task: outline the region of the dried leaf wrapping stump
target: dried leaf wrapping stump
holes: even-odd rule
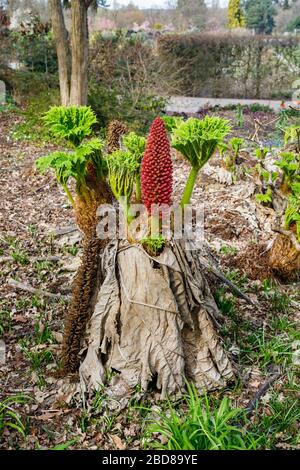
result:
[[[126,242],[113,241],[105,248],[102,260],[104,280],[99,290],[93,313],[87,327],[85,338],[86,346],[82,353],[86,355],[79,369],[83,390],[93,390],[105,381],[105,372],[112,369],[119,372],[118,379],[125,381],[131,389],[139,383],[144,391],[153,380],[163,396],[183,390],[185,378],[194,382],[200,391],[213,389],[223,386],[233,378],[233,370],[216,330],[217,325],[216,320],[220,315],[207,283],[199,268],[196,251],[187,251],[182,243],[174,242],[167,246],[160,256],[153,259],[138,245],[130,245]]]

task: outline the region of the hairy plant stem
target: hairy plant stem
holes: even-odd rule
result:
[[[130,207],[130,203],[128,199],[129,198],[121,197],[119,200],[119,202],[124,212],[125,219],[128,225],[133,221],[135,217],[131,214]]]
[[[193,166],[191,169],[190,173],[187,180],[182,198],[180,204],[183,209],[185,205],[186,205],[190,203],[191,196],[193,191],[200,167],[198,166]]]
[[[75,202],[72,195],[71,194],[66,184],[62,184],[62,186],[67,196],[69,201],[74,209],[75,206]]]
[[[155,215],[152,215],[150,219],[150,237],[153,238],[159,237],[161,225],[159,216]]]
[[[136,184],[136,202],[139,203],[141,202],[141,185],[140,174],[138,174],[137,173],[135,182]]]

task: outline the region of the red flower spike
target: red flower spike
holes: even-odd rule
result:
[[[172,163],[170,146],[163,120],[158,116],[153,122],[147,139],[145,152],[141,164],[141,177],[142,199],[147,209],[149,214],[151,214],[151,205],[156,204],[160,205],[164,204],[171,205],[172,187],[173,180],[172,175]]]

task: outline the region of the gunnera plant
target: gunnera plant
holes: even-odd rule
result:
[[[67,146],[70,150],[53,152],[46,156],[40,157],[36,162],[38,169],[43,172],[50,168],[54,170],[58,181],[62,186],[75,212],[77,222],[82,231],[86,234],[93,232],[96,221],[96,214],[97,206],[102,202],[106,202],[106,198],[110,196],[107,186],[104,181],[105,171],[105,167],[103,157],[104,142],[98,138],[89,138],[92,133],[92,127],[96,122],[96,116],[90,108],[85,106],[78,107],[74,106],[67,107],[61,106],[51,108],[45,115],[44,120],[51,133],[57,138],[63,139]],[[68,182],[72,177],[76,184],[75,195],[71,193]]]
[[[136,177],[139,170],[139,164],[138,162],[132,153],[121,150],[116,150],[106,158],[108,173],[108,180],[113,194],[122,207],[128,224],[133,220],[130,214],[130,202]]]
[[[66,150],[56,151],[37,160],[36,164],[39,170],[43,172],[50,168],[54,170],[58,181],[62,186],[74,210],[77,223],[84,234],[82,258],[81,263],[74,280],[72,288],[72,298],[66,318],[62,348],[62,364],[64,372],[68,373],[77,370],[79,362],[78,353],[80,349],[82,337],[86,327],[86,323],[92,312],[94,295],[99,281],[99,254],[108,241],[96,239],[96,214],[99,204],[111,202],[111,192],[106,181],[106,168],[103,156],[104,143],[101,139],[92,137],[93,131],[92,127],[96,122],[96,116],[89,107],[81,106],[72,106],[68,107],[60,106],[49,109],[44,119],[46,125],[54,137],[65,140]],[[71,191],[69,184],[71,179],[75,180],[75,191]]]
[[[133,132],[131,132],[123,137],[123,143],[126,148],[132,155],[136,162],[138,166],[138,170],[136,171],[135,188],[135,198],[137,203],[141,203],[141,186],[140,171],[140,167],[142,159],[145,150],[146,140],[144,136],[140,136]]]
[[[147,140],[143,159],[140,163],[142,143],[132,136],[125,140],[127,146],[100,158],[99,163],[102,173],[96,181],[100,188],[108,182],[116,199],[123,205],[130,228],[132,215],[130,206],[137,174],[141,171],[142,199],[147,209],[146,220],[140,218],[145,230],[154,217],[159,229],[156,237],[145,245],[152,248],[153,255],[142,248],[130,234],[127,241],[111,234],[109,240],[98,240],[95,228],[84,237],[82,260],[73,285],[72,300],[66,317],[62,350],[62,363],[64,372],[79,371],[82,390],[87,392],[104,385],[108,375],[114,370],[118,372],[118,379],[131,389],[139,386],[143,391],[154,384],[160,389],[162,398],[177,392],[182,393],[186,379],[194,383],[197,389],[214,390],[225,385],[233,379],[234,375],[230,360],[219,336],[216,326],[220,313],[214,301],[206,280],[207,274],[200,261],[199,251],[189,249],[189,240],[171,240],[166,247],[163,237],[162,221],[152,208],[154,203],[162,209],[171,204],[173,176],[170,144],[162,118],[156,118],[152,125]],[[89,188],[91,175],[85,165],[82,170],[84,177],[76,181],[76,191],[84,201],[84,184]],[[86,137],[71,150],[77,157],[78,148],[91,141]],[[97,175],[97,159],[95,159],[95,170]],[[92,161],[90,155],[84,162]],[[114,394],[113,386],[110,391]],[[159,256],[153,258],[159,252]]]
[[[192,168],[189,175],[181,201],[182,206],[189,204],[194,187],[199,171],[212,156],[225,137],[231,130],[228,120],[216,117],[207,116],[202,120],[194,118],[190,118],[186,121],[179,124],[173,129],[172,146],[182,154],[190,163]]]

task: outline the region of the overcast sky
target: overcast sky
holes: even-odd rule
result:
[[[117,4],[118,3],[122,5],[128,5],[129,3],[133,3],[139,7],[140,8],[148,8],[153,6],[164,7],[171,3],[176,5],[176,0],[131,0],[131,2],[128,0],[117,0]],[[228,1],[229,0],[220,0],[220,5],[227,5]],[[114,2],[113,0],[112,0],[109,2],[112,6]],[[209,4],[209,0],[207,0],[208,5]]]

